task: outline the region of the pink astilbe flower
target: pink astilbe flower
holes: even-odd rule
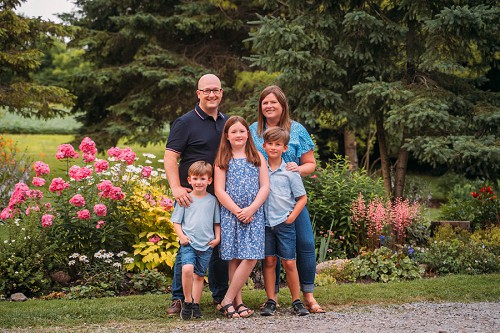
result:
[[[145,168],[144,166],[141,172],[141,176],[145,178],[149,178],[151,175],[152,169],[153,168],[149,166],[145,166]]]
[[[38,177],[33,177],[32,182],[33,185],[39,187],[44,185],[46,181],[45,180],[45,179]]]
[[[35,170],[37,178],[45,174],[49,174],[50,172],[50,166],[40,161],[36,161],[33,165],[33,169]]]
[[[105,222],[102,220],[101,220],[97,222],[96,227],[98,229],[100,229],[103,225],[104,227]]]
[[[95,172],[98,173],[102,173],[100,172],[104,171],[108,170],[109,166],[109,163],[105,160],[98,159],[100,160],[96,160],[94,163]]]
[[[149,242],[156,243],[162,239],[157,235],[153,237],[148,240]]]
[[[63,144],[59,146],[58,147],[58,151],[56,154],[56,158],[58,159],[71,158],[78,158],[79,156],[80,155],[76,152],[71,144]]]
[[[107,209],[105,205],[103,204],[96,204],[93,209],[95,214],[98,216],[106,216],[107,212]]]
[[[86,202],[84,198],[81,194],[75,194],[69,201],[69,203],[73,204],[74,206],[79,207],[85,206]]]
[[[85,137],[82,141],[79,147],[79,148],[82,152],[87,154],[94,155],[97,153],[96,145],[95,142],[88,137]]]
[[[88,209],[83,209],[85,210],[78,211],[77,214],[78,218],[84,220],[89,220],[90,218],[90,213]]]
[[[42,217],[42,227],[48,227],[52,225],[53,223],[54,215],[48,214],[44,214]]]
[[[390,219],[393,226],[394,231],[400,241],[404,239],[407,227],[411,225],[418,216],[420,211],[420,205],[415,201],[411,206],[408,199],[402,200],[402,198],[396,198],[391,208],[390,213]]]
[[[383,202],[379,199],[375,199],[369,203],[367,210],[368,233],[370,237],[380,235],[383,228],[387,223],[388,214]]]
[[[65,182],[62,178],[54,178],[51,183],[49,187],[49,191],[59,194],[64,190],[70,187],[69,183]]]
[[[12,208],[16,205],[24,202],[27,200],[28,196],[29,187],[24,183],[17,183],[15,186],[14,190],[9,201],[8,208]]]
[[[366,207],[363,196],[360,192],[357,199],[358,200],[353,201],[351,206],[352,214],[352,222],[356,224],[359,227],[361,227],[361,223],[365,220],[366,216]]]
[[[92,154],[87,153],[83,153],[83,159],[86,163],[90,163],[94,161],[96,158],[96,156]]]

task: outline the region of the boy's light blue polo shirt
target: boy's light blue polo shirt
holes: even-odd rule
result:
[[[270,192],[264,206],[266,217],[266,226],[273,227],[283,222],[285,222],[288,216],[295,206],[297,198],[306,194],[306,192],[299,173],[286,170],[286,164],[282,158],[282,164],[273,172],[268,166],[270,177]]]
[[[201,251],[206,251],[210,247],[208,243],[215,239],[214,228],[214,224],[220,224],[220,208],[217,199],[208,192],[207,195],[201,198],[191,196],[193,200],[189,207],[183,207],[177,204],[176,204],[171,217],[171,222],[181,224],[183,232],[191,239],[190,245],[195,249]]]

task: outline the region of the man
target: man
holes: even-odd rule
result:
[[[199,102],[194,109],[175,120],[171,127],[164,157],[164,165],[169,185],[177,204],[188,207],[192,201],[190,194],[192,190],[187,180],[189,166],[196,161],[203,161],[213,164],[217,153],[224,125],[228,117],[219,111],[219,107],[223,94],[220,79],[212,74],[206,74],[199,79],[197,93]],[[209,285],[214,302],[220,303],[228,288],[228,269],[227,262],[220,259],[219,245],[214,248],[209,265]],[[181,262],[178,256],[174,265],[174,276],[172,286],[172,303],[166,312],[170,315],[180,314],[183,299],[182,280],[182,269]],[[213,183],[206,189],[209,193],[214,194]]]

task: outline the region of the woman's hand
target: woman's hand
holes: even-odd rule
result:
[[[294,172],[299,172],[299,165],[297,163],[293,162],[290,162],[286,163],[286,170]]]

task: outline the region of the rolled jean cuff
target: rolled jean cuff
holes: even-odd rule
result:
[[[304,293],[312,293],[314,290],[314,284],[301,284],[301,291]]]

